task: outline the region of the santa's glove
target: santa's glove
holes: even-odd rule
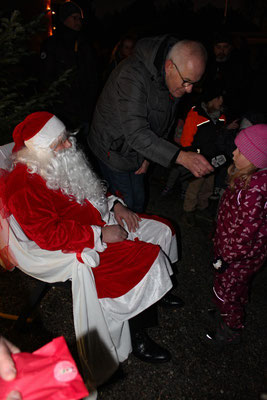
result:
[[[225,262],[222,258],[218,257],[214,259],[212,264],[213,268],[215,268],[218,273],[223,273],[229,266],[229,264]]]

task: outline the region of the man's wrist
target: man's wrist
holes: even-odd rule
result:
[[[177,164],[177,160],[181,151],[180,147],[179,149],[178,147],[177,151],[171,160],[170,164],[173,165]]]
[[[117,204],[121,204],[122,206],[122,204],[119,200],[115,200],[112,207],[110,211],[114,212],[115,207]]]
[[[180,150],[176,158],[175,163],[177,164],[184,165],[184,156],[186,152],[182,150]]]

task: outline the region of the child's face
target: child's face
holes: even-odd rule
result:
[[[235,166],[238,170],[240,170],[247,167],[251,165],[251,162],[240,152],[238,148],[236,148],[232,154],[233,154],[233,159]]]
[[[216,110],[220,110],[223,103],[223,97],[221,96],[219,96],[215,98],[208,102],[208,105],[210,109]]]

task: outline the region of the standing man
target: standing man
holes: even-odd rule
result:
[[[58,19],[57,28],[54,34],[44,41],[41,47],[40,60],[40,79],[42,90],[46,90],[49,85],[60,78],[66,71],[70,71],[67,81],[60,85],[59,101],[55,101],[50,111],[58,116],[65,123],[68,128],[72,130],[80,128],[77,138],[79,142],[85,145],[94,108],[96,101],[98,89],[97,62],[93,49],[83,32],[83,13],[80,7],[76,3],[69,1],[60,5],[58,11]]]
[[[111,74],[101,94],[97,103],[88,140],[89,146],[96,157],[103,175],[110,185],[109,190],[113,193],[120,193],[128,207],[137,212],[143,212],[145,203],[144,176],[151,161],[156,162],[165,167],[169,167],[172,163],[182,165],[187,168],[197,177],[201,176],[214,170],[203,156],[195,153],[182,151],[175,145],[166,140],[172,128],[176,116],[179,99],[186,93],[191,93],[194,84],[200,80],[204,72],[207,58],[206,51],[201,43],[189,40],[178,41],[174,38],[166,36],[142,39],[137,43],[134,53],[119,65]]]
[[[224,31],[215,33],[213,41],[213,53],[210,58],[207,68],[206,78],[207,86],[212,84],[221,86],[223,90],[225,112],[228,122],[231,122],[242,117],[242,116],[247,109],[250,96],[251,85],[250,78],[251,74],[248,53],[246,57],[234,46],[232,36],[227,32]]]

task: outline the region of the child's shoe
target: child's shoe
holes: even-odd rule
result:
[[[208,339],[220,347],[222,347],[229,344],[239,344],[241,341],[241,329],[233,329],[227,326],[225,322],[220,318],[222,317],[218,318],[218,313],[217,315],[215,314],[214,316],[217,320],[217,324],[216,330],[212,332],[208,332],[206,335],[207,339]]]

